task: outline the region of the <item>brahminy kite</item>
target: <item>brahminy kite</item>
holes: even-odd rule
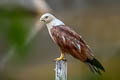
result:
[[[46,24],[50,35],[53,40],[59,47],[61,51],[61,56],[58,58],[56,58],[57,61],[62,60],[66,59],[65,58],[65,56],[64,58],[65,54],[69,54],[73,56],[75,58],[83,62],[88,65],[92,72],[96,73],[101,74],[100,70],[101,70],[105,72],[105,70],[103,66],[101,64],[94,56],[92,53],[91,49],[89,47],[79,34],[77,33],[69,27],[67,26],[60,20],[51,14],[50,13],[46,13],[42,15],[40,19],[40,21],[45,23]]]

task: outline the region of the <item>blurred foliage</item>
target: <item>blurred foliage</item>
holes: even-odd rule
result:
[[[9,10],[1,9],[0,18],[1,25],[0,23],[1,27],[0,26],[1,30],[0,28],[1,31],[0,32],[4,32],[2,33],[6,34],[6,36],[10,42],[9,41],[10,45],[13,44],[14,44],[20,47],[21,46],[24,44],[25,40],[25,38],[27,34],[29,28],[25,27],[24,23],[23,22],[25,18],[32,16],[33,15],[28,14],[27,12],[20,8],[16,8],[15,10]]]
[[[6,39],[5,43],[7,43],[6,48],[7,46],[10,47],[15,46],[17,52],[15,53],[19,53],[15,55],[19,55],[18,57],[20,60],[21,58],[19,58],[21,55],[22,59],[24,57],[25,57],[26,54],[27,56],[27,52],[25,52],[28,48],[28,46],[25,46],[25,42],[27,37],[30,30],[30,27],[26,27],[29,26],[29,23],[26,22],[29,22],[25,20],[28,19],[29,19],[33,17],[34,16],[32,12],[31,14],[23,8],[15,7],[17,8],[12,9],[0,8],[0,27],[1,25],[0,30],[0,32],[3,36],[4,34],[5,41]]]
[[[11,46],[15,46],[16,50],[14,57],[9,62],[9,63],[3,72],[0,72],[0,80],[53,80],[54,78],[54,70],[53,72],[55,62],[52,62],[52,59],[60,55],[56,53],[59,53],[58,48],[55,47],[53,43],[49,36],[46,28],[45,28],[39,32],[39,35],[35,37],[35,39],[27,46],[25,46],[26,39],[30,31],[34,24],[35,20],[36,14],[33,13],[29,11],[24,8],[18,7],[13,8],[15,9],[9,8],[0,8],[0,50],[1,48],[0,54],[0,58],[2,58],[8,53],[6,53]],[[120,64],[119,62],[120,58],[120,48],[119,42],[120,44],[119,29],[120,24],[119,21],[120,21],[119,12],[115,12],[114,10],[110,12],[107,12],[108,10],[101,8],[100,7],[95,9],[85,8],[85,12],[78,11],[71,11],[70,7],[69,12],[68,11],[69,5],[66,9],[61,12],[56,12],[56,15],[67,24],[71,26],[78,26],[73,28],[82,34],[82,35],[91,46],[94,50],[94,54],[99,58],[100,58],[101,63],[104,64],[106,71],[102,76],[95,75],[91,73],[89,69],[87,69],[86,65],[84,65],[78,61],[70,57],[68,57],[68,80],[120,80],[120,68],[119,70]],[[53,7],[57,9],[58,8],[53,6],[55,4],[51,2],[52,6]],[[66,1],[63,6],[61,8],[65,7]],[[113,56],[109,57],[108,56],[112,54],[112,55]],[[62,5],[58,3],[60,7]],[[108,8],[109,10],[113,8]],[[93,2],[96,0],[92,0]],[[83,2],[85,1],[80,0]],[[73,9],[76,7],[71,8]],[[89,2],[88,0],[86,1]],[[77,0],[76,3],[77,5]]]
[[[14,78],[10,75],[5,72],[4,73],[0,73],[0,79],[3,80],[17,80]]]

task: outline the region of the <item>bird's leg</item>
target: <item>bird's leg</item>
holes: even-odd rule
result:
[[[66,55],[63,53],[62,52],[60,57],[55,59],[56,61],[65,60],[64,56]]]

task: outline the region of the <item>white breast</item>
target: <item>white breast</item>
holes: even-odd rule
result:
[[[46,23],[48,30],[48,31],[52,39],[55,40],[53,38],[50,30],[54,27],[58,26],[59,28],[59,25],[63,25],[65,24],[61,21],[57,19],[54,19],[54,20],[47,24]]]
[[[53,38],[50,30],[54,27],[52,26],[47,26],[50,37],[54,40]]]

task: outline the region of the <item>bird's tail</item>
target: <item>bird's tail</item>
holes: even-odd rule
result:
[[[86,62],[89,67],[93,73],[96,73],[101,75],[100,69],[101,70],[105,72],[105,69],[104,68],[98,60],[94,58],[93,60],[89,60],[88,58],[87,62]]]

